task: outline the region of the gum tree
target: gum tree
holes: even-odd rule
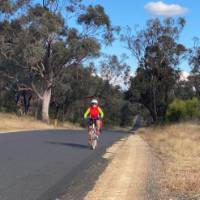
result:
[[[192,84],[195,89],[196,95],[196,96],[200,97],[200,46],[199,39],[197,38],[195,38],[194,45],[193,49],[191,49],[189,61],[189,63],[192,67],[192,69],[191,73],[189,77],[189,80]]]
[[[43,1],[39,4],[35,4],[25,0],[19,0],[16,5],[20,3],[20,7],[21,11],[19,12],[18,8],[12,11],[8,7],[4,14],[9,14],[10,18],[8,21],[7,18],[1,20],[1,28],[0,32],[1,44],[0,51],[1,61],[0,65],[1,75],[19,90],[22,91],[29,91],[37,95],[42,103],[42,120],[49,123],[49,107],[51,99],[52,90],[56,84],[56,81],[63,73],[66,67],[79,65],[90,58],[99,56],[100,47],[102,43],[108,44],[113,41],[113,31],[117,30],[112,27],[109,18],[106,14],[102,6],[98,5],[94,6],[87,6],[83,5],[81,0],[71,0],[63,2],[66,6],[66,10],[61,12],[59,10],[60,1],[53,0],[49,1]],[[69,26],[69,19],[79,24],[75,27]],[[9,6],[14,7],[14,2],[13,3]],[[26,9],[22,9],[23,5]],[[20,12],[20,16],[16,14]],[[67,18],[64,16],[71,16]]]
[[[185,47],[181,44],[178,41],[179,36],[185,25],[185,21],[183,18],[179,18],[176,22],[173,18],[169,18],[162,21],[158,19],[154,19],[147,21],[147,27],[143,30],[137,31],[134,35],[130,29],[122,36],[122,40],[126,42],[128,50],[129,50],[137,60],[138,67],[136,71],[136,75],[131,79],[131,84],[127,94],[128,99],[134,102],[137,102],[141,104],[146,107],[151,115],[154,122],[158,120],[164,116],[166,111],[167,106],[173,97],[174,95],[174,88],[176,84],[179,79],[179,66],[181,59],[186,51]]]

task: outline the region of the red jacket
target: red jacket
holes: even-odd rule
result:
[[[104,117],[104,113],[103,112],[99,106],[90,106],[87,110],[84,115],[84,118],[87,118],[89,114],[90,118],[95,119],[97,119],[99,117],[103,118]]]

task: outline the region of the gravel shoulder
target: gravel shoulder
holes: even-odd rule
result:
[[[65,200],[74,200],[78,199],[91,200],[148,200],[152,199],[156,200],[160,199],[158,190],[159,191],[158,187],[156,183],[156,177],[159,171],[157,160],[153,155],[147,143],[138,135],[130,135],[127,137],[122,139],[107,149],[106,153],[102,157],[101,161],[95,164],[95,166],[88,170],[88,174],[85,174],[84,179],[84,183],[80,182],[71,187],[71,191],[66,191],[66,194],[60,199]],[[88,192],[83,193],[82,195],[76,196],[77,192],[81,190],[81,185],[84,185],[85,189],[88,189]],[[96,174],[93,176],[97,179],[91,182],[90,178],[92,174]],[[86,188],[87,182],[90,182],[90,186]],[[97,176],[97,172],[101,174]]]

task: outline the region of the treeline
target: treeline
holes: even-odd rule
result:
[[[82,1],[78,0],[61,1],[57,0],[43,1],[18,0],[14,1],[4,1],[0,3],[0,93],[0,112],[16,112],[20,114],[31,114],[38,118],[42,118],[43,121],[49,123],[51,118],[57,118],[62,121],[67,120],[74,122],[82,122],[83,113],[89,104],[92,98],[97,97],[106,114],[105,123],[108,125],[125,125],[131,123],[131,117],[128,121],[124,122],[122,116],[126,113],[132,112],[133,108],[130,108],[128,101],[124,100],[124,95],[121,89],[116,85],[111,85],[109,80],[117,76],[121,80],[128,76],[128,66],[122,62],[115,56],[109,56],[105,58],[108,62],[101,62],[103,76],[100,78],[97,74],[93,60],[101,55],[101,47],[104,45],[110,45],[113,41],[115,36],[119,31],[119,27],[113,26],[108,16],[101,5],[89,6],[84,5]]]
[[[101,106],[105,113],[105,124],[125,126],[132,125],[134,116],[139,114],[147,121],[156,122],[162,120],[175,118],[170,117],[174,108],[173,100],[177,98],[187,100],[200,97],[200,47],[197,40],[195,40],[195,47],[191,49],[186,48],[183,44],[179,43],[179,37],[186,23],[183,18],[175,19],[169,18],[164,20],[154,19],[147,21],[146,28],[139,31],[133,31],[129,28],[123,32],[118,26],[113,26],[102,5],[86,5],[80,0],[50,0],[40,1],[22,0],[0,2],[0,112],[15,112],[19,114],[29,114],[41,119],[49,124],[51,118],[57,118],[62,121],[68,120],[74,122],[83,123],[82,116],[90,101],[94,97],[98,98]],[[102,46],[110,45],[117,37],[129,50],[131,55],[137,59],[137,69],[135,75],[131,76],[130,66],[126,64],[124,57],[120,58],[114,55],[108,55],[97,65],[96,59],[102,56]],[[183,60],[188,60],[192,70],[188,78],[183,79],[181,71],[179,67]]]
[[[189,118],[189,114],[185,117],[172,116],[175,115],[179,115],[178,113],[184,106],[181,108],[175,108],[179,104],[176,99],[173,103],[173,100],[177,98],[184,100],[188,100],[194,97],[199,99],[200,95],[200,47],[197,39],[193,42],[195,43],[194,48],[189,49],[179,42],[179,38],[186,22],[183,18],[174,19],[169,18],[162,21],[155,19],[149,20],[145,29],[137,32],[134,35],[129,28],[126,34],[122,35],[122,40],[127,43],[127,47],[138,60],[138,65],[135,76],[130,79],[130,87],[126,93],[126,98],[132,102],[136,102],[144,106],[148,111],[152,118],[152,122],[163,121],[178,121],[182,119]],[[183,77],[184,73],[181,71],[180,66],[183,61],[188,61],[188,62],[192,69],[188,77]],[[195,108],[199,111],[200,107],[198,102]],[[186,101],[186,105],[192,105]],[[174,112],[172,111],[175,107]]]
[[[108,81],[105,81],[101,78],[95,75],[93,68],[80,66],[72,66],[65,69],[62,76],[55,82],[57,82],[56,86],[52,89],[52,93],[49,112],[51,119],[58,119],[61,121],[70,121],[74,123],[84,123],[83,118],[83,114],[86,109],[90,104],[91,98],[98,97],[100,104],[104,111],[106,115],[103,123],[107,126],[114,125],[118,126],[120,125],[124,126],[128,126],[132,125],[133,118],[136,112],[136,108],[131,105],[128,101],[124,100],[124,95],[119,87],[114,87],[110,85]],[[8,90],[2,90],[0,100],[0,112],[15,112],[20,115],[25,114],[26,107],[28,106],[27,110],[27,114],[35,117],[41,119],[41,114],[42,104],[40,100],[37,95],[28,91],[17,92]]]

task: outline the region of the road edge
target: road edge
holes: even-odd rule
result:
[[[53,186],[50,188],[45,192],[38,198],[35,200],[53,200],[62,198],[67,192],[70,187],[71,186],[80,180],[84,178],[85,174],[87,174],[89,168],[96,165],[97,163],[101,161],[102,157],[106,152],[109,147],[123,138],[127,138],[128,134],[124,132],[125,135],[123,136],[119,136],[119,138],[115,141],[113,141],[99,148],[98,151],[94,151],[95,155],[94,154],[90,155],[87,159],[82,162],[77,166],[73,169],[65,176],[58,182]],[[82,193],[86,193],[89,191],[82,191]],[[97,179],[93,180],[91,181],[97,181],[95,180]],[[78,199],[81,200],[81,198]],[[98,176],[100,175],[99,173]],[[95,156],[95,160],[94,158]]]

